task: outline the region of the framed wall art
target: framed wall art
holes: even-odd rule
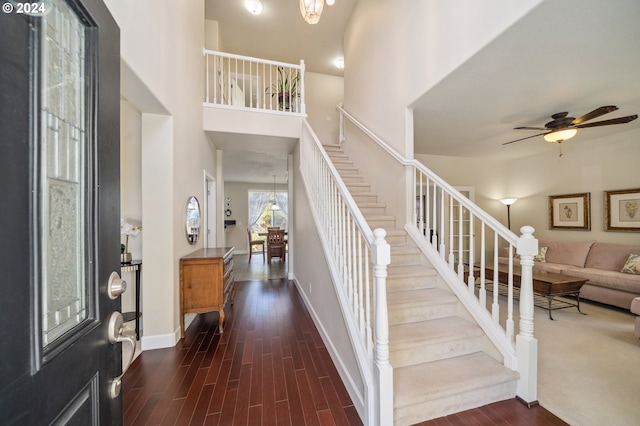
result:
[[[640,188],[635,189],[608,191],[604,191],[604,199],[605,231],[621,231],[640,232]]]
[[[549,197],[549,229],[591,230],[590,217],[590,193],[579,193],[577,194],[555,195]]]

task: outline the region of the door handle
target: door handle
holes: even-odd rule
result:
[[[124,366],[121,375],[114,379],[111,383],[109,389],[109,394],[110,398],[114,399],[120,394],[122,385],[122,378],[132,363],[134,359],[136,347],[136,341],[133,336],[128,336],[123,334],[123,327],[124,321],[121,313],[117,311],[114,311],[109,319],[108,330],[109,341],[113,344],[121,342],[124,343],[129,343],[131,346],[131,354],[129,360]]]

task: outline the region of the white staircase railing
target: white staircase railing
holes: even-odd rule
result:
[[[254,110],[284,114],[306,115],[304,80],[305,66],[303,60],[297,65],[214,51],[204,49],[203,53],[205,57],[205,88],[204,105],[234,109]]]
[[[386,269],[390,261],[390,246],[385,240],[386,231],[380,228],[372,231],[321,144],[305,119],[301,141],[301,172],[314,217],[337,292],[365,386],[363,423],[369,425],[393,425],[393,374],[389,359],[389,331],[386,296]]]
[[[344,141],[344,124],[346,119],[382,148],[413,175],[413,187],[407,191],[408,205],[412,207],[413,221],[404,227],[422,249],[439,272],[451,285],[455,293],[491,339],[502,355],[506,366],[520,373],[517,391],[518,396],[529,403],[537,400],[537,343],[533,333],[534,302],[532,276],[533,258],[537,253],[537,241],[533,236],[534,228],[527,226],[521,228],[521,238],[517,236],[417,160],[405,158],[369,130],[339,105],[340,118],[340,140]],[[515,335],[513,270],[515,253],[520,256],[521,280],[519,295],[519,319],[517,336]],[[506,285],[506,298],[500,297],[498,273],[498,252],[504,252],[507,259],[508,279]],[[495,271],[490,277],[486,277],[485,268]],[[487,291],[492,293],[492,299],[487,301]]]

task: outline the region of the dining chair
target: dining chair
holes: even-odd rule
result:
[[[267,253],[268,263],[271,264],[271,259],[274,257],[279,257],[282,261],[284,263],[286,259],[286,249],[285,230],[281,229],[268,230],[267,241]]]
[[[251,259],[254,245],[255,246],[261,246],[262,248],[263,261],[264,263],[265,257],[265,241],[256,239],[256,240],[252,239],[252,236],[249,228],[247,228],[247,231],[249,243],[249,258],[248,260],[250,263]]]

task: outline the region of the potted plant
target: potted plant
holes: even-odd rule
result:
[[[271,94],[272,97],[277,96],[278,100],[279,110],[288,111],[292,111],[292,100],[300,95],[297,90],[297,85],[299,81],[300,77],[299,71],[295,71],[292,69],[284,69],[282,66],[277,67],[278,77],[276,83],[266,89],[267,94]]]

